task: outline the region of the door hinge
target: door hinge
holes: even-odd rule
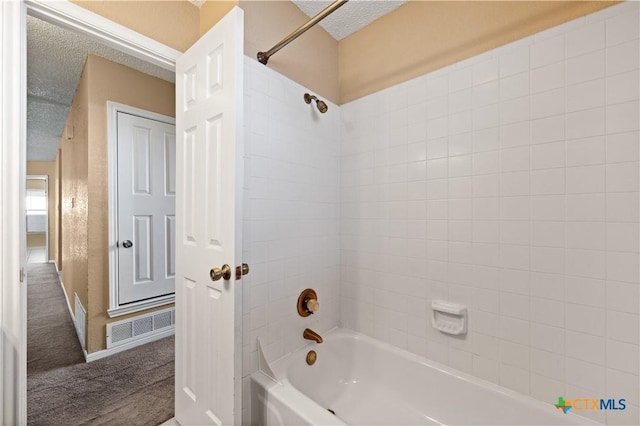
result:
[[[24,267],[20,268],[19,279],[21,283],[24,282],[24,268],[22,268]]]

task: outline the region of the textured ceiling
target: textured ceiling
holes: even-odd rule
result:
[[[54,160],[72,100],[88,53],[90,53],[171,82],[175,81],[175,73],[150,64],[106,46],[77,33],[55,26],[28,15],[27,20],[27,160]]]
[[[337,40],[340,40],[357,31],[407,2],[406,0],[402,1],[394,0],[351,0],[337,10],[319,23],[325,30]],[[318,0],[291,0],[294,4],[310,17],[314,16],[332,3],[334,1]]]

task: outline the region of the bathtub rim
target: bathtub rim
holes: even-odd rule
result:
[[[552,407],[557,410],[553,403],[546,402],[505,387],[501,385],[456,369],[433,360],[408,351],[383,341],[344,327],[336,326],[321,334],[324,340],[334,337],[341,337],[364,341],[381,350],[386,351],[428,368],[432,368],[453,378],[490,390],[517,401],[533,409],[537,409],[543,412],[548,408]],[[309,401],[317,406],[322,407],[316,401],[302,392],[291,383],[286,373],[286,360],[290,357],[318,348],[319,344],[310,342],[292,351],[287,353],[272,362],[268,362],[276,377],[281,383],[275,382],[261,371],[254,372],[251,377],[258,373],[264,378],[274,384],[282,386],[289,386]],[[603,424],[574,412],[570,412],[563,415],[581,425],[597,425],[604,426]]]

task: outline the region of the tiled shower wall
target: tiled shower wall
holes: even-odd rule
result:
[[[250,264],[251,273],[242,279],[243,293],[243,424],[248,424],[249,375],[257,369],[256,338],[260,337],[268,359],[274,360],[306,343],[301,335],[307,326],[320,334],[339,324],[339,277],[340,127],[340,108],[328,102],[329,110],[323,115],[312,105],[305,104],[303,96],[308,90],[250,58],[245,58],[245,168],[243,261]],[[299,293],[310,286],[318,292],[320,308],[316,314],[304,319],[298,315],[296,307]]]
[[[639,162],[639,47],[638,2],[612,7],[342,106],[341,217],[341,324],[411,351],[550,403],[565,398],[627,398],[627,410],[619,412],[587,412],[593,418],[610,423],[638,424],[639,387]],[[469,333],[462,337],[447,336],[430,327],[431,300],[443,300],[463,304],[469,307]]]

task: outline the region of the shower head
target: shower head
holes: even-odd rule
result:
[[[323,101],[317,98],[316,96],[305,93],[304,95],[304,99],[307,104],[310,104],[312,100],[315,100],[318,110],[322,113],[326,113],[328,109],[328,108],[327,104]]]

